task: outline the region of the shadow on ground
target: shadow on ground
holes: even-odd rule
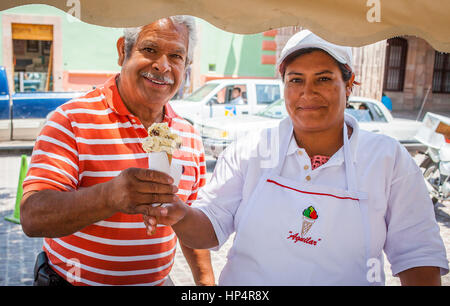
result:
[[[14,199],[16,195],[14,194],[14,190],[13,190],[9,188],[5,188],[1,187],[0,190],[0,200],[7,200]],[[0,205],[6,205],[6,203],[0,203]]]
[[[443,224],[445,227],[450,228],[450,216],[447,211],[448,211],[448,207],[446,207],[446,206],[449,201],[446,201],[448,202],[444,204],[439,202],[439,203],[436,204],[434,208],[436,219],[439,223]]]

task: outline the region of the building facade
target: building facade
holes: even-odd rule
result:
[[[12,91],[84,91],[102,83],[108,78],[119,71],[116,43],[124,29],[101,27],[81,22],[65,12],[51,6],[37,4],[17,7],[0,12],[0,20],[2,27],[0,33],[0,64],[6,67]],[[201,19],[196,18],[198,33],[198,43],[196,47],[193,64],[188,71],[188,77],[178,96],[185,95],[209,80],[221,78],[275,78],[275,52],[274,33],[269,32],[250,35],[242,35],[226,32]]]
[[[110,76],[120,70],[117,61],[116,41],[122,34],[122,29],[108,28],[91,25],[77,20],[65,12],[48,5],[27,5],[6,10],[0,12],[1,29],[0,34],[0,64],[6,67],[11,89],[17,91],[68,91],[89,90],[94,86],[102,83]]]
[[[431,45],[421,38],[409,36],[403,36],[387,40],[383,81],[383,91],[392,99],[394,110],[422,110],[422,116],[426,111],[443,112],[450,112],[450,65],[449,54],[436,51]]]
[[[192,87],[197,88],[209,80],[225,78],[276,78],[275,72],[276,50],[275,35],[277,31],[271,31],[250,35],[244,35],[232,33],[224,31],[201,19],[197,18],[198,43],[195,52],[192,70]]]

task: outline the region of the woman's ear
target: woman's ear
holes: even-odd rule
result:
[[[353,72],[350,78],[346,83],[347,83],[346,86],[346,96],[349,97],[351,95],[354,83],[355,78],[355,74]]]
[[[118,59],[118,65],[121,66],[122,66],[126,56],[125,53],[125,40],[123,36],[118,39],[117,44],[116,43],[119,58]]]

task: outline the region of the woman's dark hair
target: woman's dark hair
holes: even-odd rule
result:
[[[283,81],[284,83],[284,76],[286,68],[293,60],[302,55],[314,52],[315,51],[320,51],[324,52],[330,56],[331,56],[338,66],[342,74],[342,79],[343,77],[344,82],[349,81],[352,75],[352,71],[348,65],[338,62],[333,56],[329,55],[329,53],[322,49],[318,48],[305,48],[297,51],[291,54],[284,60],[280,66],[280,73]]]

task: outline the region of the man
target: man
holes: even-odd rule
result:
[[[241,96],[241,89],[238,87],[234,87],[232,91],[232,100],[230,100],[230,104],[239,104],[237,105],[245,104],[245,103]]]
[[[203,149],[200,137],[193,127],[175,113],[167,102],[175,94],[183,80],[186,68],[191,62],[194,44],[194,21],[192,17],[177,16],[157,21],[141,28],[125,30],[125,35],[118,40],[117,47],[121,72],[103,85],[82,97],[68,102],[57,109],[46,124],[36,142],[27,178],[24,182],[24,195],[21,205],[21,221],[24,233],[34,237],[44,237],[44,252],[38,258],[35,284],[78,285],[162,285],[167,278],[173,263],[176,246],[176,237],[171,227],[158,227],[154,234],[148,233],[142,219],[143,215],[153,213],[160,208],[152,207],[151,203],[167,203],[173,201],[174,192],[188,204],[196,199],[198,189],[204,185],[206,172]],[[162,173],[148,170],[148,156],[141,147],[141,140],[148,136],[147,129],[153,122],[167,122],[173,131],[182,137],[183,143],[179,151],[175,152],[173,158],[182,163],[184,171],[178,187],[172,185],[174,179]],[[193,250],[182,245],[183,252],[190,266],[197,285],[215,285],[209,250]],[[52,281],[44,283],[48,277]],[[45,261],[48,256],[48,266]]]
[[[368,110],[368,109],[367,105],[363,104],[360,104],[358,108],[360,110]]]

